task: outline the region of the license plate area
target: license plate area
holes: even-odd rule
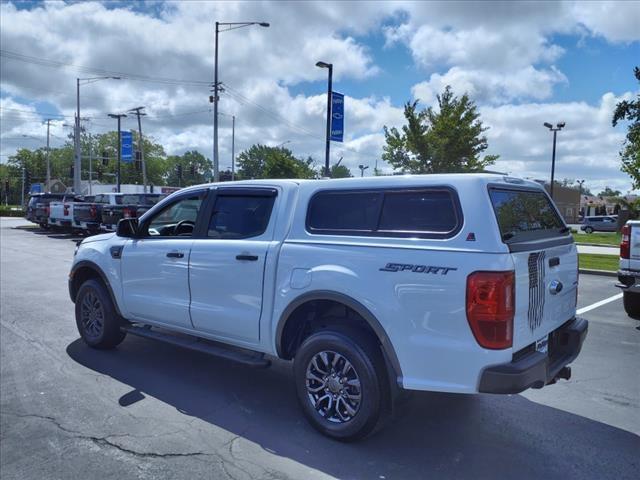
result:
[[[548,353],[549,345],[548,335],[535,342],[535,350],[538,352],[546,354]]]

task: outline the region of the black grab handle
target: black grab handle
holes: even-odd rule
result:
[[[238,260],[252,261],[256,261],[258,260],[258,256],[256,255],[244,255],[240,254],[242,255],[237,255],[236,258]]]

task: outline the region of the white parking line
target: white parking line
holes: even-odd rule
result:
[[[620,293],[613,296],[600,301],[590,305],[577,310],[575,313],[579,315],[585,313],[601,306],[619,299],[623,297],[623,293]]]

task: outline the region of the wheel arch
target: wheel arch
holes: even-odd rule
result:
[[[398,358],[386,331],[378,320],[367,307],[355,299],[342,293],[326,290],[319,290],[305,293],[297,297],[289,303],[280,316],[278,322],[276,330],[275,343],[277,355],[281,358],[287,358],[282,342],[286,327],[290,320],[295,321],[292,316],[298,309],[312,302],[321,301],[326,301],[338,303],[352,310],[360,316],[372,330],[381,346],[385,361],[394,375],[394,380],[400,385],[402,381],[402,372]]]
[[[79,289],[84,282],[93,278],[98,279],[105,285],[116,311],[119,316],[122,316],[116,298],[109,282],[107,276],[104,272],[98,265],[91,261],[83,260],[74,265],[69,275],[69,292],[71,300],[75,303]]]

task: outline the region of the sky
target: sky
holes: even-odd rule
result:
[[[594,193],[608,186],[629,193],[632,181],[619,170],[619,154],[627,125],[611,126],[611,117],[617,101],[636,98],[640,91],[632,69],[640,63],[640,1],[588,2],[404,2],[209,2],[203,1],[145,2],[1,2],[0,11],[0,162],[20,148],[44,146],[47,118],[51,118],[51,145],[60,146],[71,132],[76,105],[76,79],[118,74],[121,80],[105,80],[81,85],[81,112],[86,130],[97,133],[115,129],[115,121],[106,115],[145,105],[143,131],[173,155],[195,149],[212,158],[213,116],[209,96],[213,78],[214,22],[270,22],[270,27],[251,26],[219,33],[219,76],[224,88],[220,98],[220,165],[223,170],[231,165],[231,115],[236,116],[235,154],[257,143],[276,146],[284,143],[297,156],[324,160],[327,71],[314,66],[320,60],[334,64],[334,90],[345,94],[345,142],[332,142],[331,163],[340,160],[357,175],[360,163],[389,173],[393,170],[381,160],[385,127],[403,126],[403,104],[417,99],[423,107],[433,106],[439,93],[449,84],[456,95],[468,94],[475,102],[487,129],[488,153],[501,156],[491,169],[527,178],[550,178],[552,135],[542,123],[566,122],[566,127],[558,133],[556,179],[582,179]],[[134,115],[123,119],[123,129],[137,128]]]

